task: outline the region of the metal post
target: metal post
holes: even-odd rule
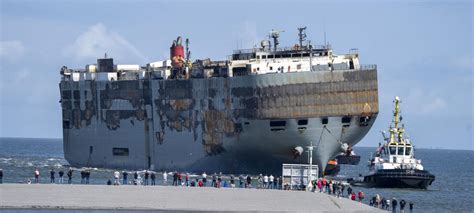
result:
[[[312,162],[313,148],[312,141],[310,141],[310,146],[307,146],[308,150],[309,158],[309,169],[307,173],[307,180],[308,178],[306,190],[310,189],[309,188],[310,183],[311,184],[312,168]]]
[[[312,53],[313,49],[311,43],[311,41],[308,41],[308,43],[310,51],[310,71],[313,71],[312,65],[312,61],[313,51]]]

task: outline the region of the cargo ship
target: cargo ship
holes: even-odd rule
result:
[[[376,65],[360,65],[358,51],[354,48],[346,54],[335,54],[330,44],[314,45],[306,38],[306,27],[298,28],[298,43],[289,47],[279,47],[279,39],[281,31],[271,30],[269,37],[253,48],[236,50],[224,60],[199,59],[191,61],[190,40],[179,37],[170,46],[170,58],[142,65],[126,64],[116,64],[111,57],[97,58],[97,63],[85,65],[85,69],[71,69],[65,66],[61,68],[61,80],[59,85],[61,98],[64,152],[65,158],[72,167],[88,167],[162,170],[175,171],[241,173],[269,173],[278,174],[283,163],[308,163],[308,153],[304,151],[309,144],[315,144],[313,163],[319,165],[319,171],[324,171],[328,161],[360,141],[370,129],[378,114],[378,86]]]

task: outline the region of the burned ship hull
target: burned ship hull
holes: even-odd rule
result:
[[[113,168],[219,172],[232,173],[279,173],[282,163],[307,163],[307,153],[297,156],[292,153],[294,146],[306,147],[312,143],[315,147],[314,160],[324,172],[325,164],[339,153],[343,143],[353,146],[361,140],[370,129],[378,113],[378,101],[377,72],[375,66],[356,70],[316,71],[226,77],[167,80],[151,79],[111,81],[96,81],[92,80],[74,81],[63,80],[60,84],[63,121],[64,158],[74,167],[92,167]]]

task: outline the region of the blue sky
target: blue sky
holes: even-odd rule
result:
[[[1,109],[0,137],[29,137],[60,138],[62,134],[58,84],[60,79],[59,70],[61,66],[81,68],[87,63],[93,63],[106,52],[119,63],[144,63],[167,58],[171,41],[180,35],[191,39],[192,58],[224,59],[236,47],[250,48],[268,35],[270,29],[286,30],[281,36],[281,45],[292,46],[297,40],[297,27],[308,26],[308,37],[314,45],[324,43],[324,32],[336,53],[344,53],[353,48],[359,48],[361,63],[378,64],[380,113],[373,128],[359,146],[375,146],[381,139],[379,131],[387,128],[391,118],[392,100],[395,95],[401,96],[405,124],[412,141],[419,147],[462,149],[473,149],[473,15],[473,1],[262,1],[258,2],[246,1],[176,1],[44,1],[0,0],[0,32],[0,74]]]

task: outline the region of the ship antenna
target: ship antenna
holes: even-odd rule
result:
[[[299,34],[298,33],[299,39],[300,48],[304,47],[303,46],[303,41],[305,41],[307,36],[305,30],[306,32],[306,27],[307,29],[306,25],[305,27],[298,28]]]
[[[324,45],[326,46],[327,45],[326,36],[326,32],[324,29]]]
[[[281,32],[285,32],[282,30],[273,30],[273,28],[270,32],[270,33],[269,37],[273,38],[274,52],[276,52],[278,44],[279,44],[278,38],[279,38]]]

